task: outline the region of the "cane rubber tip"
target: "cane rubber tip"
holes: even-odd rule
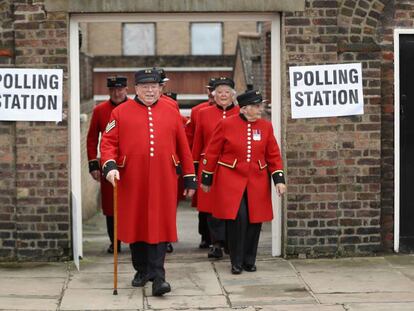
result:
[[[113,291],[113,295],[118,295],[118,291],[116,289]]]

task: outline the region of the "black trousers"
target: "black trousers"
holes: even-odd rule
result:
[[[232,265],[254,265],[256,260],[257,251],[259,240],[262,223],[250,223],[249,218],[247,202],[247,193],[245,192],[242,198],[238,212],[235,220],[226,220],[227,232],[227,241]]]
[[[109,240],[111,240],[111,244],[114,244],[114,216],[106,216],[106,231],[108,232]],[[118,240],[118,246],[122,243],[120,242],[122,241]]]
[[[198,221],[199,219],[198,226],[198,231],[201,236],[201,240],[204,241],[205,241],[209,244],[211,244],[211,242],[209,230],[207,222],[207,217],[208,213],[203,212],[199,212],[198,215]]]
[[[219,243],[222,245],[226,244],[225,243],[226,231],[226,223],[224,220],[215,218],[211,214],[207,214],[207,222],[210,234],[211,242],[212,243]]]
[[[156,244],[150,244],[143,242],[137,242],[130,244],[130,246],[133,266],[136,271],[146,276],[148,280],[154,280],[158,278],[165,279],[165,271],[164,266],[167,244],[167,242],[164,242]]]

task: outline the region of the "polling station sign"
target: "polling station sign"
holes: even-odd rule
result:
[[[359,115],[364,113],[364,105],[362,79],[362,68],[360,63],[351,63],[347,64],[322,65],[314,66],[297,66],[289,68],[291,100],[292,118],[304,118],[327,117],[338,116]]]
[[[32,69],[10,68],[0,68],[0,120],[15,121],[62,121],[62,100],[63,78],[63,70],[59,69]]]

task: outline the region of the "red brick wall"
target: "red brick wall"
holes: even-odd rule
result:
[[[0,157],[2,187],[0,193],[1,206],[0,211],[0,257],[6,259],[29,260],[56,260],[67,259],[70,254],[70,218],[68,176],[69,155],[68,128],[67,120],[58,124],[51,122],[0,122],[0,139],[9,143]],[[28,68],[62,68],[67,75],[68,49],[68,22],[66,13],[45,13],[42,1],[20,1],[14,1],[14,22],[12,26],[14,38],[14,66]],[[67,110],[67,79],[64,79],[64,110]]]
[[[285,58],[288,66],[301,65],[352,62],[361,62],[363,67],[365,114],[360,116],[292,120],[290,113],[288,84],[285,89],[284,121],[286,125],[286,163],[289,188],[286,208],[287,224],[286,255],[306,254],[310,256],[363,254],[377,251],[381,248],[380,229],[381,178],[381,72],[380,51],[374,40],[378,12],[382,5],[380,1],[345,1],[311,0],[306,2],[306,12],[284,14]]]
[[[414,22],[413,18],[414,12],[414,2],[409,0],[398,0],[396,1],[388,1],[382,11],[378,31],[381,35],[381,53],[380,57],[381,63],[381,113],[382,117],[381,138],[381,149],[382,153],[381,164],[382,195],[381,200],[381,221],[383,242],[386,249],[393,249],[394,197],[394,97],[394,62],[393,29],[397,27],[402,28],[414,28]]]

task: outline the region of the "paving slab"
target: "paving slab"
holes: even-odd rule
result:
[[[171,285],[173,290],[170,294],[180,296],[192,295],[196,296],[209,295],[222,295],[223,293],[215,273],[213,265],[208,262],[196,263],[166,263],[165,267],[167,280]]]
[[[69,263],[49,263],[45,262],[43,263],[0,263],[0,273],[1,277],[9,277],[18,278],[20,277],[27,278],[28,274],[31,277],[60,277],[65,278],[70,265]]]
[[[258,271],[253,273],[245,272],[239,275],[234,275],[230,273],[230,264],[226,262],[217,262],[214,264],[219,275],[220,280],[223,287],[228,296],[232,306],[247,306],[260,304],[263,305],[274,305],[288,303],[312,303],[316,301],[307,291],[304,285],[292,270],[290,266],[286,261],[281,260],[273,261],[259,261],[256,263],[258,267]]]
[[[147,296],[147,308],[154,309],[165,309],[169,310],[174,309],[187,309],[191,308],[198,309],[207,309],[224,308],[229,307],[226,297],[224,295],[220,295],[187,296],[178,296],[167,294],[162,297],[157,297]],[[146,290],[147,295],[151,295],[151,289]]]
[[[36,310],[43,311],[56,310],[59,302],[58,298],[54,299],[40,298],[16,297],[0,297],[0,310],[30,310],[34,311]]]
[[[290,261],[297,271],[302,272],[322,272],[327,271],[333,269],[338,269],[354,271],[358,273],[362,271],[371,270],[389,270],[391,266],[387,260],[383,257],[363,257],[361,258],[346,258],[324,259],[291,260]]]
[[[414,283],[405,276],[397,271],[389,270],[367,270],[364,272],[359,273],[353,270],[345,269],[345,270],[340,267],[335,268],[337,269],[328,269],[323,272],[315,272],[311,273],[305,272],[301,272],[301,276],[303,279],[310,287],[314,293],[356,293],[363,292],[367,293],[372,292],[414,292]]]
[[[74,289],[80,289],[84,288],[89,289],[109,289],[113,288],[114,281],[113,273],[98,273],[94,274],[90,273],[84,273],[80,272],[75,274],[70,277],[67,288]],[[132,289],[131,282],[134,274],[126,273],[118,273],[118,288],[126,289]]]
[[[384,257],[387,262],[394,268],[414,268],[414,255],[407,255],[400,254],[396,255],[392,255]]]
[[[263,311],[345,311],[346,309],[341,305],[330,305],[310,304],[287,304],[289,305],[267,306],[260,306],[260,310]]]
[[[351,311],[410,311],[414,310],[414,303],[407,303],[401,302],[403,303],[383,303],[361,304],[354,304],[346,305],[346,310]]]
[[[414,268],[397,268],[393,270],[395,271],[402,274],[403,275],[413,282],[414,282]]]
[[[143,309],[143,292],[142,288],[132,288],[128,289],[118,289],[118,295],[113,295],[112,289],[67,289],[61,303],[60,310],[134,310]]]
[[[317,298],[322,304],[337,303],[341,304],[348,303],[366,303],[389,302],[414,302],[414,296],[412,292],[391,292],[369,293],[364,292],[360,293],[344,293],[318,294],[314,294]]]
[[[66,280],[66,278],[58,278],[48,277],[42,278],[28,277],[22,278],[0,277],[0,297],[9,295],[26,297],[35,296],[38,298],[54,298],[59,297],[61,293]]]
[[[402,273],[396,269],[393,269],[389,262],[383,257],[371,257],[369,258],[353,258],[339,259],[317,260],[302,260],[304,261],[293,260],[292,264],[306,283],[308,284],[314,293],[357,293],[362,292],[366,293],[375,292],[409,292],[414,291],[414,282]]]
[[[108,263],[97,262],[93,261],[88,261],[90,262],[86,263],[81,262],[81,266],[80,273],[88,274],[89,273],[113,273],[114,266],[113,265],[113,261]],[[119,262],[118,265],[118,272],[121,273],[129,273],[133,276],[135,273],[135,271],[131,263],[132,262]]]

